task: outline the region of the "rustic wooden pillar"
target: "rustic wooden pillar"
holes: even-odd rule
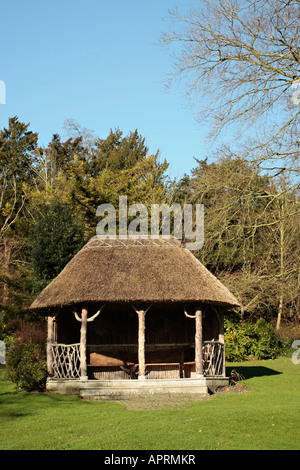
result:
[[[220,309],[218,312],[219,328],[219,341],[222,345],[223,356],[222,359],[222,372],[224,378],[226,375],[226,371],[225,352],[225,345],[224,326],[224,311]]]
[[[82,308],[81,317],[80,341],[80,353],[81,375],[81,380],[87,380],[87,359],[86,355],[87,333],[87,320],[88,312],[86,308]]]
[[[196,331],[195,336],[195,357],[196,367],[195,365],[196,373],[196,377],[203,377],[203,366],[202,337],[202,311],[199,307],[196,311],[195,318],[195,327]]]
[[[47,368],[48,374],[49,376],[53,375],[53,365],[52,344],[54,341],[54,334],[55,336],[54,329],[54,323],[55,317],[53,316],[49,316],[48,319],[47,343]]]
[[[81,376],[81,380],[88,380],[87,371],[87,356],[86,352],[87,346],[87,323],[94,321],[98,317],[105,305],[104,303],[97,312],[90,318],[88,318],[88,312],[87,308],[83,307],[81,313],[81,319],[77,314],[76,310],[73,312],[76,319],[78,321],[81,323],[80,334],[80,360]]]
[[[137,311],[138,315],[138,324],[139,322],[138,331],[138,353],[139,373],[138,378],[143,380],[144,378],[145,380],[145,313],[147,313],[143,310]]]
[[[132,305],[133,308],[138,315],[138,360],[139,370],[138,379],[140,380],[144,380],[146,375],[145,352],[145,319],[147,311],[148,311],[152,304],[145,309],[139,309]]]

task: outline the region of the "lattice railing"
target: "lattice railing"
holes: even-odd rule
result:
[[[52,376],[55,378],[72,379],[80,377],[80,344],[71,344],[67,345],[63,344],[53,343],[51,344],[52,362]]]
[[[203,348],[203,370],[205,376],[224,376],[224,344],[220,342],[216,341],[204,341]]]
[[[80,344],[65,344],[51,343],[52,369],[52,376],[55,378],[70,379],[80,378]],[[203,345],[203,370],[204,376],[224,376],[224,344],[217,341],[205,341]],[[155,365],[154,369],[147,372],[151,372],[149,378],[163,378],[167,377],[163,374],[167,374],[164,367],[162,371],[156,370],[158,365]],[[191,363],[185,363],[185,377],[190,377],[195,367],[195,362]],[[179,377],[179,371],[177,365],[172,374]]]

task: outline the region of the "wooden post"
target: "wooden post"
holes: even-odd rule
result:
[[[94,321],[98,317],[105,305],[104,303],[100,308],[91,318],[88,318],[88,311],[86,308],[82,308],[81,317],[80,319],[75,309],[74,313],[75,319],[81,323],[80,336],[80,360],[81,376],[81,380],[88,380],[87,371],[87,359],[86,355],[87,335],[87,323]]]
[[[197,378],[203,377],[203,363],[202,342],[202,311],[200,308],[196,310],[195,321],[196,330],[195,337],[195,347],[196,377],[199,377]]]
[[[218,311],[219,329],[219,342],[223,345],[222,348],[223,353],[222,362],[222,372],[224,378],[226,375],[226,371],[225,352],[225,345],[224,326],[224,313],[221,309]]]
[[[49,316],[48,319],[47,343],[47,368],[48,374],[50,377],[53,373],[53,367],[52,344],[54,341],[54,323],[55,317],[53,316]]]
[[[145,356],[145,317],[147,312],[151,306],[152,304],[151,303],[145,310],[136,308],[133,304],[132,306],[133,308],[138,315],[138,360],[139,370],[138,379],[140,380],[144,380],[145,378],[146,373]]]
[[[139,324],[138,331],[138,354],[139,372],[138,379],[142,379],[141,380],[145,379],[145,310],[141,310],[137,312],[138,314],[138,320]]]
[[[87,333],[87,320],[88,312],[86,308],[82,308],[81,316],[81,320],[80,341],[80,353],[81,375],[81,380],[87,380],[87,360],[86,355]]]

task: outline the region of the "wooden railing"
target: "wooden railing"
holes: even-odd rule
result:
[[[225,348],[224,343],[217,341],[204,341],[203,346],[203,370],[204,376],[212,377],[213,376],[225,376]]]
[[[52,343],[51,346],[52,364],[51,362],[52,374],[52,378],[75,379],[80,377],[80,343],[66,345],[57,343]]]
[[[67,344],[51,343],[51,351],[52,359],[51,366],[52,372],[51,374],[53,378],[72,379],[80,378],[80,343],[65,345]],[[202,349],[203,355],[203,373],[205,377],[225,376],[225,363],[224,344],[218,341],[204,341]],[[167,378],[191,378],[195,376],[195,362],[174,363],[146,364],[146,378],[160,379]],[[124,368],[103,366],[98,367],[89,366],[90,370],[89,377],[92,378],[105,380],[120,379],[126,379],[133,378],[128,373],[124,372]]]

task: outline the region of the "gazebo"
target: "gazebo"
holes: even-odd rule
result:
[[[47,363],[48,371],[47,390],[62,393],[75,393],[85,397],[112,398],[149,393],[164,393],[207,394],[208,390],[228,383],[225,371],[224,318],[226,311],[238,307],[239,303],[226,287],[201,264],[198,259],[177,240],[160,238],[128,239],[101,239],[95,235],[74,257],[61,272],[39,295],[30,308],[48,318]]]

